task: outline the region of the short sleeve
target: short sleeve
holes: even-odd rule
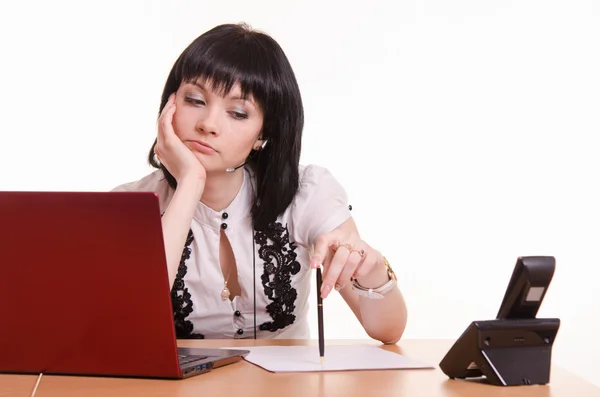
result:
[[[331,173],[325,168],[313,165],[309,165],[301,169],[299,190],[291,206],[292,233],[297,244],[307,247],[311,246],[317,236],[332,231],[351,217],[346,191]]]

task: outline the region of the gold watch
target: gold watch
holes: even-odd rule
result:
[[[383,258],[384,264],[386,267],[388,275],[389,276],[391,280],[397,280],[397,275],[396,277],[395,273],[391,267],[391,266],[388,261],[384,256]]]
[[[356,279],[353,279],[352,284],[352,288],[358,295],[366,297],[372,299],[383,299],[385,294],[395,286],[397,282],[397,278],[387,259],[383,257],[384,262],[387,272],[389,279],[385,284],[377,288],[367,288],[360,285]]]

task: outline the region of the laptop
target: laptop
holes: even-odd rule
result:
[[[215,368],[241,361],[250,351],[239,349],[178,348],[176,339],[164,248],[158,196],[152,192],[7,192],[0,192],[0,373],[27,373],[180,379],[208,372]]]

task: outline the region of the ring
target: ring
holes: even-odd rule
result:
[[[341,247],[345,247],[350,253],[355,252],[356,252],[362,257],[360,258],[364,257],[364,253],[365,253],[364,249],[354,249],[354,248],[353,244],[347,243],[341,244],[343,243],[340,243],[336,246],[331,248],[335,251]]]
[[[346,248],[350,251],[353,250],[353,245],[348,243],[343,244],[341,243],[337,243],[336,245],[332,245],[330,248],[331,250],[336,251],[341,247],[345,247]]]

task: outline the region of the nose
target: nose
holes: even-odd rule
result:
[[[196,124],[196,131],[206,133],[213,135],[218,135],[218,118],[216,109],[213,107],[212,109],[206,106],[205,111],[201,112]]]

